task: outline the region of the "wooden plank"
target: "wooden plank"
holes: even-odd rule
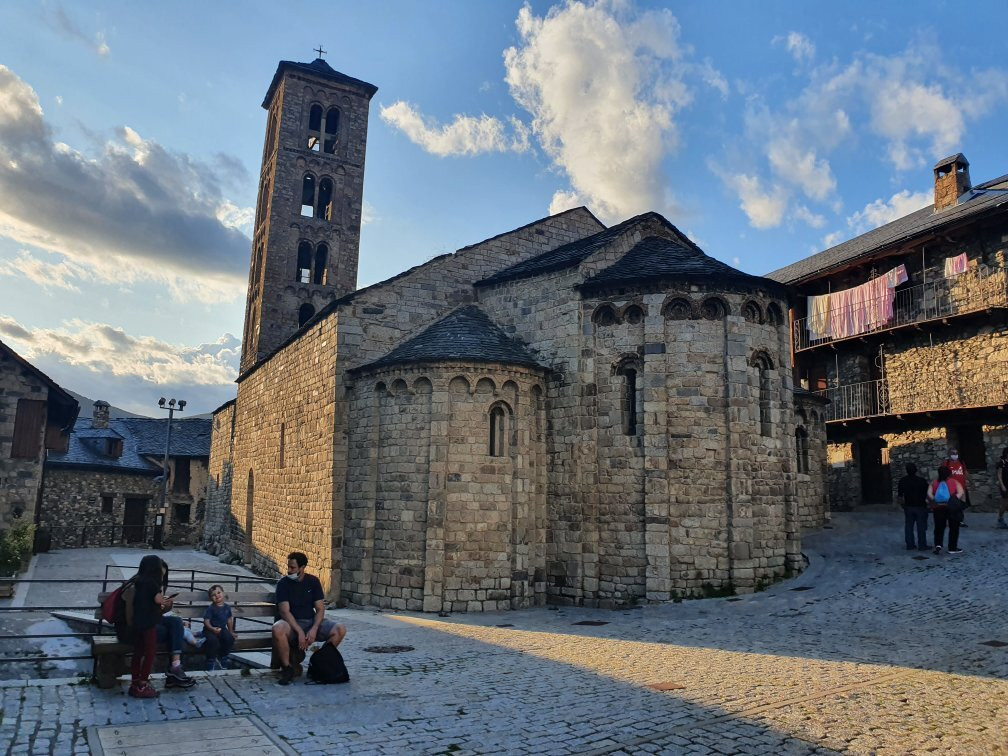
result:
[[[294,750],[280,741],[259,718],[251,715],[244,715],[121,725],[95,726],[88,728],[88,740],[93,753],[109,756],[174,756],[178,754],[232,754],[236,756],[272,756],[276,754],[294,754]]]

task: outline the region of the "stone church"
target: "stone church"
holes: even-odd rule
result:
[[[583,207],[547,217],[438,257],[380,283],[355,289],[369,103],[377,87],[335,71],[318,58],[310,63],[281,61],[263,102],[267,118],[237,397],[214,411],[204,545],[214,552],[235,554],[264,574],[275,575],[291,550],[303,550],[333,599],[397,609],[432,611],[482,611],[555,603],[608,607],[718,592],[748,592],[801,568],[800,528],[821,524],[828,510],[823,485],[824,402],[792,384],[787,291],[781,283],[743,273],[708,256],[663,216],[648,212],[608,228]]]

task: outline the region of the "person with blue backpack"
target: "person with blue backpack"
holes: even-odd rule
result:
[[[927,498],[934,517],[934,554],[942,553],[945,529],[947,524],[949,533],[948,554],[958,554],[963,552],[958,545],[960,522],[965,496],[965,491],[962,486],[952,475],[948,467],[943,465],[938,468],[938,479],[932,482],[928,488]]]

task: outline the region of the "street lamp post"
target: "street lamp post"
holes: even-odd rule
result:
[[[156,516],[154,534],[154,548],[163,549],[163,533],[166,514],[167,488],[169,472],[169,457],[173,416],[175,411],[183,411],[186,404],[186,400],[177,400],[173,398],[167,401],[163,396],[158,402],[160,409],[165,409],[169,412],[166,433],[166,438],[162,469],[162,487],[159,511]]]

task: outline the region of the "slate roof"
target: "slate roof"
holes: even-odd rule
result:
[[[92,420],[81,420],[71,433],[67,452],[49,452],[45,466],[99,470],[136,474],[159,475],[161,471],[160,463],[150,461],[147,457],[163,458],[167,419],[147,418],[120,418],[109,420],[109,428],[92,428]],[[177,419],[172,422],[171,456],[209,457],[212,419]],[[105,440],[122,438],[123,454],[116,459],[105,453]]]
[[[658,214],[651,212],[636,216],[588,237],[561,246],[507,268],[483,280],[476,282],[475,286],[485,286],[511,280],[535,276],[544,273],[575,266],[592,254],[623,234],[630,228],[646,220],[657,218],[671,227],[667,220]]]
[[[912,238],[939,231],[943,228],[1002,208],[1008,204],[1008,174],[974,187],[968,195],[963,197],[957,205],[935,212],[931,205],[824,251],[769,273],[765,277],[787,284],[796,284],[825,275],[836,269],[862,258],[867,258],[887,247],[895,245]]]
[[[467,305],[456,310],[430,326],[418,335],[399,345],[382,358],[363,366],[356,368],[351,372],[360,372],[397,364],[452,362],[503,363],[542,368],[535,356],[522,345],[509,337],[476,305]]]
[[[335,70],[322,58],[316,58],[313,62],[309,63],[290,61],[280,61],[275,74],[268,89],[262,105],[263,109],[268,109],[271,98],[285,71],[294,71],[303,73],[328,80],[346,84],[364,89],[370,98],[378,91],[376,86],[361,80],[343,74]]]
[[[745,273],[707,255],[694,244],[663,237],[650,236],[641,240],[625,255],[612,265],[590,278],[579,287],[582,291],[595,290],[623,284],[639,283],[648,280],[675,279],[713,279],[720,283],[729,282],[751,286],[762,286],[783,292],[783,288],[779,283]]]

